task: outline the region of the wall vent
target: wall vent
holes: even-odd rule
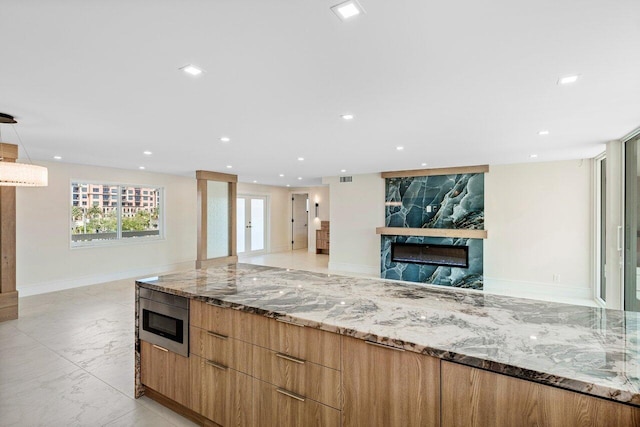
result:
[[[352,176],[341,176],[340,179],[340,183],[347,183],[352,182]]]

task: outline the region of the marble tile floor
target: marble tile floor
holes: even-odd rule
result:
[[[147,398],[134,399],[134,278],[112,282],[20,298],[20,319],[0,323],[0,427],[11,426],[25,427],[40,426],[54,427],[81,426],[195,426],[192,422]],[[244,257],[243,262],[328,273],[328,255],[316,255],[304,249],[290,252]]]
[[[72,426],[194,426],[195,424],[145,397],[137,400],[133,398],[134,384],[134,279],[113,282],[20,298],[20,319],[0,323],[0,426],[30,427],[35,426],[61,427]]]

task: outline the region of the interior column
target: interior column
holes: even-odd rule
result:
[[[18,318],[18,293],[16,289],[16,188],[13,186],[0,186],[0,322]],[[18,156],[18,146],[14,144],[0,143],[0,154],[2,158],[0,161],[9,162],[15,162]]]

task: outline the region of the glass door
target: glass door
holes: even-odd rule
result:
[[[640,295],[638,291],[638,284],[640,281],[640,259],[638,250],[640,246],[640,238],[638,233],[640,220],[640,194],[639,175],[640,169],[639,165],[640,159],[638,155],[639,149],[640,137],[635,137],[625,143],[625,220],[624,253],[624,309],[630,311],[640,311]]]
[[[237,199],[237,254],[256,254],[265,251],[266,233],[266,197],[262,196],[239,196]]]

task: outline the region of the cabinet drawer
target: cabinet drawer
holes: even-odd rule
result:
[[[340,411],[284,389],[254,378],[254,420],[259,421],[260,427],[340,427]]]
[[[253,343],[260,346],[264,347],[302,359],[335,369],[340,369],[341,348],[339,335],[309,327],[300,326],[254,315]]]
[[[193,326],[190,329],[190,352],[203,358],[245,373],[251,374],[252,362],[252,345],[248,343],[211,331],[204,330]]]
[[[220,307],[192,299],[190,309],[190,325],[219,334],[249,342],[252,336],[251,334],[253,315],[245,313],[229,308]]]
[[[334,408],[340,408],[341,400],[340,371],[313,363],[271,350],[260,347],[253,346],[254,376],[264,381],[325,404]]]

